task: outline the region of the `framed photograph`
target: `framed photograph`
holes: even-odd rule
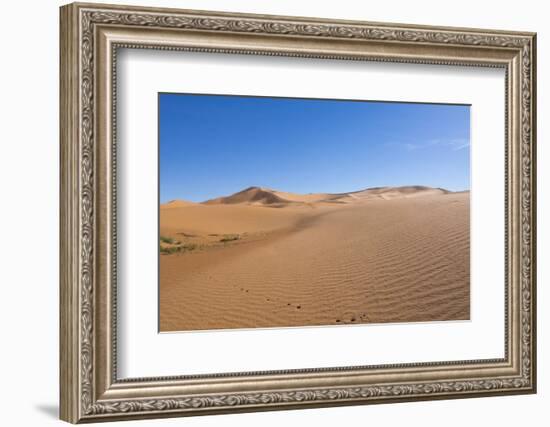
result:
[[[61,418],[72,423],[221,413],[529,393],[536,392],[536,331],[535,34],[531,33],[87,4],[73,4],[61,7],[61,302],[60,325]]]

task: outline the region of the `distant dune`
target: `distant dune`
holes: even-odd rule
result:
[[[469,319],[470,314],[469,247],[469,191],[457,192],[422,186],[372,188],[340,194],[319,193],[302,195],[258,187],[250,187],[234,194],[198,203],[177,200],[161,205],[160,216],[160,331],[322,325]]]
[[[277,195],[274,191],[257,187],[251,187],[226,197],[222,197],[206,201],[203,203],[208,205],[215,204],[239,204],[243,203],[252,204],[271,205],[288,203],[289,201]]]
[[[319,193],[301,194],[285,192],[259,187],[252,186],[226,197],[221,197],[205,201],[203,204],[211,205],[216,204],[244,204],[267,205],[288,205],[294,203],[332,203],[336,202],[345,203],[351,203],[363,200],[378,198],[386,199],[404,197],[414,197],[439,194],[449,194],[448,190],[423,186],[382,187],[370,188],[352,192],[331,194],[329,193]]]
[[[195,203],[179,199],[177,200],[172,200],[160,206],[164,209],[169,208],[177,208],[195,205]]]

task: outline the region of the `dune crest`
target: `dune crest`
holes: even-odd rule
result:
[[[288,203],[289,200],[284,199],[275,194],[275,192],[271,190],[253,186],[226,197],[221,197],[205,201],[202,203],[207,205],[214,204],[236,204],[245,203],[252,204],[271,205],[275,204]]]
[[[196,203],[180,199],[176,199],[160,205],[161,209],[172,208],[178,208],[196,205]]]
[[[279,207],[294,204],[337,203],[352,203],[372,199],[385,199],[406,198],[453,193],[445,189],[416,185],[414,186],[388,187],[375,187],[362,190],[340,193],[315,193],[303,194],[280,191],[254,186],[250,187],[228,196],[224,196],[208,200],[202,203],[206,205],[225,204],[247,204],[273,206]]]

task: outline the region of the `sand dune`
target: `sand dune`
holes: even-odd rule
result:
[[[172,200],[160,206],[163,209],[179,208],[183,207],[195,205],[195,203],[188,201],[187,201],[179,199],[175,200]]]
[[[206,201],[204,204],[237,204],[242,203],[257,204],[270,205],[290,202],[280,197],[273,191],[257,187],[250,187],[246,189],[227,197],[222,197]]]
[[[348,324],[353,323],[422,321],[469,319],[469,192],[454,193],[441,189],[417,186],[375,188],[340,194],[323,193],[302,195],[255,187],[201,204],[189,203],[161,205],[160,232],[166,241],[161,247],[175,248],[172,254],[160,256],[160,331]]]
[[[434,188],[422,186],[404,186],[400,187],[379,187],[351,192],[330,194],[332,193],[319,193],[301,194],[285,192],[259,187],[250,187],[226,197],[220,197],[202,202],[207,205],[218,204],[241,204],[274,205],[278,206],[287,205],[294,203],[310,204],[335,202],[346,203],[353,203],[362,200],[375,199],[377,198],[386,199],[406,197],[415,197],[440,194],[448,194],[449,191],[439,188]]]
[[[431,195],[439,195],[448,194],[450,191],[439,188],[434,188],[422,186],[404,186],[400,187],[384,187],[372,188],[355,192],[341,194],[341,198],[345,199],[358,200],[376,199],[378,198],[388,200],[386,199],[402,198],[419,197]]]

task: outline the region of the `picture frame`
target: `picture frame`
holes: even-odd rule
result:
[[[535,33],[363,22],[77,3],[60,8],[60,140],[61,147],[60,290],[60,418],[72,423],[350,405],[536,393],[536,37]],[[436,64],[448,66],[480,66],[502,68],[505,73],[505,177],[505,221],[504,340],[503,358],[299,369],[120,379],[118,373],[117,345],[121,338],[117,329],[117,231],[116,72],[117,51],[122,48],[264,56],[386,62],[401,64]]]

